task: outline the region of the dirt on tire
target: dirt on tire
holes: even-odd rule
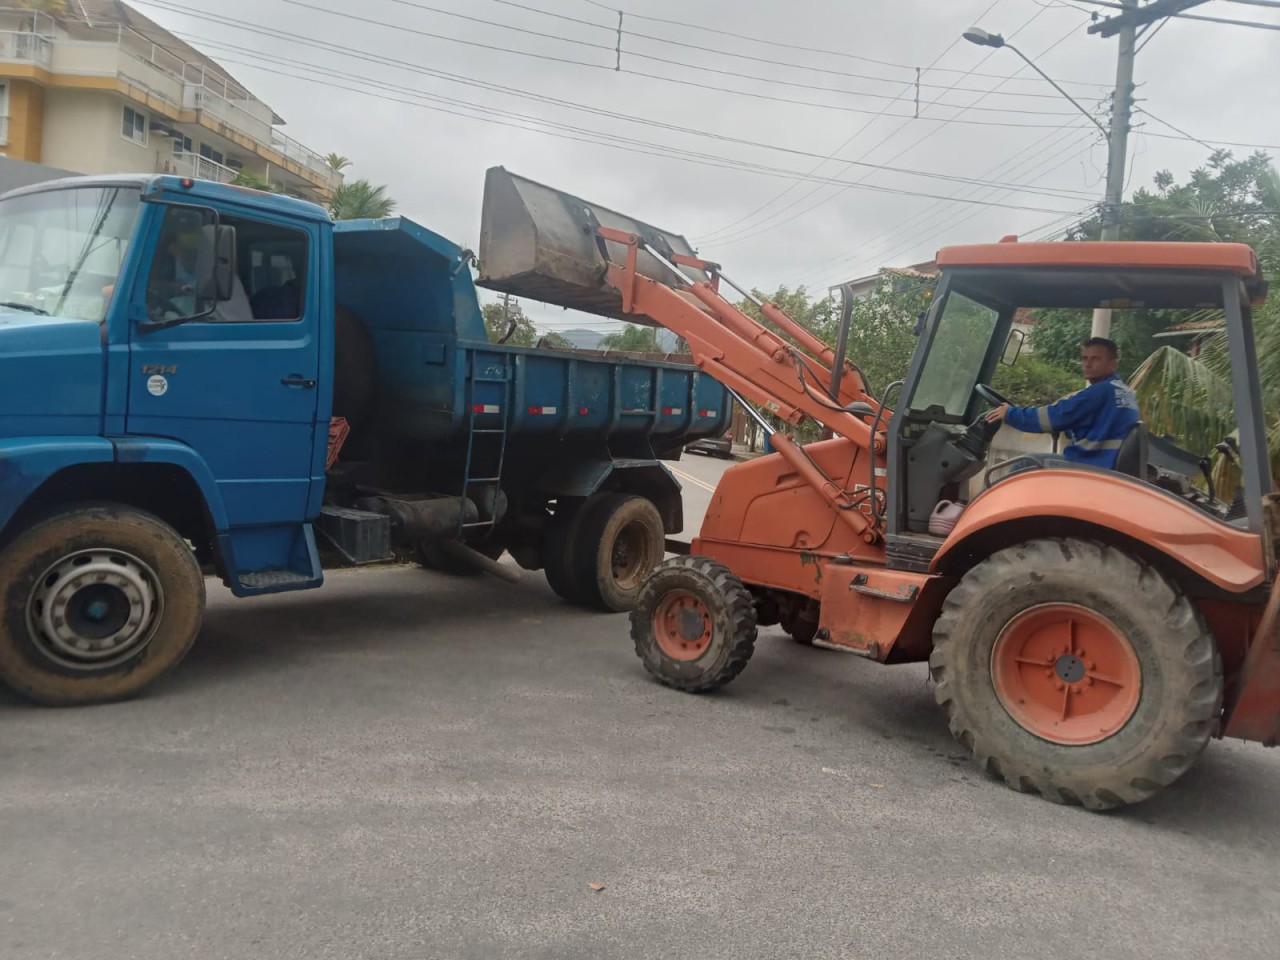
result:
[[[636,653],[647,671],[662,683],[675,689],[695,693],[711,691],[729,683],[744,670],[754,651],[758,628],[753,598],[742,582],[723,565],[704,557],[682,556],[665,561],[647,578],[630,615],[630,631]],[[675,591],[690,594],[702,603],[711,621],[711,637],[704,653],[695,659],[675,659],[665,654],[655,632],[655,617],[665,597]]]
[[[1034,540],[999,551],[970,570],[948,596],[934,629],[930,671],[937,701],[946,712],[953,736],[970,750],[977,765],[1018,791],[1038,793],[1051,801],[1102,810],[1142,801],[1182,776],[1206,746],[1221,710],[1223,690],[1222,666],[1217,644],[1197,607],[1159,570],[1118,548],[1076,539]],[[1132,713],[1116,731],[1093,743],[1070,745],[1041,738],[1016,720],[1000,701],[993,677],[993,649],[1005,625],[1027,610],[1046,604],[1075,604],[1107,618],[1130,645],[1141,670],[1140,698]]]
[[[574,583],[574,591],[583,605],[607,612],[624,612],[633,609],[647,575],[662,562],[665,551],[665,528],[656,506],[644,497],[618,493],[601,493],[593,496],[584,503],[569,542],[569,566]]]
[[[17,535],[0,554],[0,680],[21,696],[48,705],[82,705],[124,700],[137,695],[183,659],[201,628],[206,586],[193,552],[171,527],[152,515],[133,508],[107,504],[72,507],[44,519]],[[125,661],[102,669],[71,669],[42,654],[27,623],[27,607],[38,579],[57,562],[82,550],[116,550],[138,558],[155,572],[163,601],[147,643]]]

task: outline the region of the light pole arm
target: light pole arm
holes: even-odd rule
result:
[[[1109,132],[1093,115],[1047,74],[1032,60],[1011,44],[1006,42],[1002,44],[1008,49],[1013,51],[1059,92],[1065,98],[1069,101],[1099,129],[1105,137],[1110,138]]]

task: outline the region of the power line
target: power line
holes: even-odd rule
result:
[[[764,45],[810,53],[815,53],[872,63],[879,65],[914,71],[917,67],[913,65],[887,61],[841,51],[795,44],[748,35],[688,22],[639,14],[628,11],[620,11],[630,18],[701,31]],[[934,72],[961,73],[967,75],[989,79],[1006,80],[1031,78],[1017,78],[1001,74],[987,74],[960,70],[956,68],[929,67]],[[1096,88],[1103,86],[1091,81],[1073,80],[1060,80],[1061,83]],[[618,8],[589,0],[583,0],[615,16],[619,12]],[[506,4],[510,0],[495,0]]]
[[[762,211],[770,207],[797,187],[799,183],[792,183],[783,190],[732,223],[709,234],[704,240],[713,242],[716,236],[728,233],[741,224],[752,219]],[[827,162],[831,160],[864,132],[882,115],[888,111],[887,103],[879,115],[870,119],[839,145],[823,160],[814,166],[810,172],[815,173]],[[857,158],[863,160],[907,125],[905,121]],[[955,38],[933,61],[930,66],[934,66],[958,44],[960,38]],[[997,6],[1000,0],[994,0],[979,17],[984,16]],[[801,202],[819,189],[817,187],[796,201]],[[905,96],[912,89],[909,83],[899,96]],[[771,219],[782,211],[777,211],[765,220]]]
[[[726,245],[744,240],[760,232],[769,221],[775,221],[769,224],[769,229],[775,229],[780,226],[808,213],[839,195],[843,190],[824,200],[820,201],[796,213],[784,220],[780,221],[774,220],[778,215],[793,207],[799,202],[803,202],[804,198],[773,214],[760,224],[746,231],[741,231],[728,237],[722,237],[717,241],[717,245]],[[891,157],[890,161],[894,160],[918,146],[935,134],[940,127],[923,136]],[[1043,56],[1059,45],[1075,33],[1074,27],[1037,55]],[[942,126],[952,122],[966,123],[958,117],[983,98],[979,97],[969,105],[963,108],[953,117],[943,121]],[[1014,36],[1041,16],[1045,11],[1042,9],[1018,27],[1010,36]],[[807,196],[812,196],[816,191],[811,191]],[[987,54],[987,58],[993,55],[994,51]],[[899,131],[895,130],[894,135]],[[1060,125],[1057,129],[1061,129]]]
[[[410,100],[399,97],[371,93],[366,90],[365,95],[386,101],[416,106],[470,119],[475,119],[577,142],[611,147],[629,152],[786,179],[798,178],[834,184],[858,186],[878,192],[945,200],[939,195],[828,178],[813,177],[787,169],[743,162],[736,159],[696,153],[556,122],[411,90],[409,94],[420,99]],[[277,75],[289,77],[349,91],[371,85],[376,88],[396,89],[391,85],[306,64],[299,64],[301,69],[332,78],[328,80],[267,67],[258,62],[228,58],[227,62]],[[1065,211],[1049,208],[1010,204],[988,204],[1013,209],[1060,214]],[[475,116],[475,112],[495,115],[496,119]],[[430,106],[422,100],[446,104],[446,106]],[[528,123],[540,124],[554,129],[541,129]],[[259,51],[253,51],[254,55],[264,55]]]
[[[449,36],[320,6],[301,0],[280,0],[290,5],[340,18],[439,40],[522,56],[597,69],[631,74],[670,83],[774,102],[861,114],[874,113],[865,108],[778,96],[726,87],[637,70],[577,60]],[[816,90],[849,96],[884,97],[888,95],[846,90],[838,90],[714,68],[630,51],[629,57],[683,68],[758,82]],[[1067,116],[1063,112],[991,108],[979,108],[984,112],[1006,114],[1015,113],[1049,116]],[[613,52],[613,48],[576,40],[571,40],[520,28],[510,28],[541,37],[554,39]],[[139,0],[144,3],[180,11],[195,16],[193,12],[162,0]],[[1033,126],[1037,125],[971,120],[962,122],[970,125],[993,126]],[[501,25],[460,14],[448,14],[465,19],[497,26]],[[906,114],[895,114],[891,116],[913,116]],[[403,3],[408,0],[392,0]]]
[[[520,91],[500,85],[468,79],[345,46],[301,37],[253,24],[245,24],[243,28],[275,35],[287,41],[371,62],[382,63],[496,92],[610,118],[725,142],[809,158],[820,158],[819,154],[773,143],[753,141],[594,107],[570,101]],[[988,184],[969,177],[869,163],[857,163],[872,170],[948,181],[1005,187],[1009,184]],[[573,132],[584,132],[687,155],[726,161],[752,168],[770,169],[777,172],[783,168],[767,168],[735,159],[695,153],[664,144],[657,144],[575,127]],[[276,60],[309,69],[324,69],[305,62],[293,61],[263,51],[194,36],[178,31],[179,35],[210,46],[254,56],[273,56]],[[342,78],[366,81],[396,92],[407,92],[416,96],[431,97],[436,95],[367,78],[341,74]],[[1024,192],[1069,199],[1080,191],[1056,189],[1039,191],[1029,184]],[[555,125],[556,122],[503,111],[499,112],[523,119]],[[440,98],[454,106],[469,105],[467,101]],[[491,109],[476,104],[476,109]],[[231,26],[240,28],[238,21]]]

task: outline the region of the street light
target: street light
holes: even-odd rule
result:
[[[1083,114],[1102,132],[1108,143],[1107,185],[1102,208],[1102,241],[1119,240],[1119,226],[1117,215],[1122,200],[1128,120],[1131,103],[1133,60],[1133,28],[1129,25],[1122,36],[1117,68],[1116,91],[1109,130],[1028,57],[1001,36],[975,26],[963,32],[963,38],[976,45],[994,48],[1006,47],[1015,53]],[[1093,314],[1092,336],[1110,336],[1111,309],[1097,308]],[[1126,7],[1134,4],[1136,0],[1123,0]]]
[[[994,48],[1006,48],[1014,52],[1070,102],[1100,130],[1104,136],[1110,137],[1109,131],[1084,107],[1069,94],[1019,49],[1006,41],[1000,34],[994,34],[975,26],[965,31],[962,35],[964,39],[976,45]]]

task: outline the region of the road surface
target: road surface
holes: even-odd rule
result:
[[[630,648],[625,617],[588,614],[561,603],[534,573],[515,586],[400,569],[335,572],[321,592],[241,601],[213,588],[206,629],[190,658],[149,696],[128,704],[54,711],[0,697],[0,957],[98,960],[204,958],[384,960],[869,958],[1275,958],[1280,937],[1280,756],[1256,746],[1216,742],[1184,780],[1144,806],[1101,816],[1016,794],[978,774],[950,738],[919,666],[891,668],[793,644],[769,627],[747,672],[719,694],[694,698],[650,682]],[[675,467],[709,484],[725,464],[694,456]],[[691,531],[709,492],[687,482]]]

